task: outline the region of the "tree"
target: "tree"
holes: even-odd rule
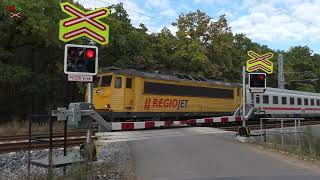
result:
[[[320,71],[317,67],[320,63],[320,55],[314,53],[306,46],[293,47],[288,51],[275,51],[266,46],[254,42],[244,34],[233,34],[226,18],[222,14],[216,21],[200,10],[181,15],[171,24],[179,30],[173,35],[169,29],[164,27],[159,33],[150,33],[145,25],[141,24],[137,27],[133,27],[128,14],[121,3],[107,7],[112,10],[110,15],[103,20],[110,28],[110,37],[108,45],[99,47],[99,63],[100,71],[103,67],[112,66],[117,66],[125,69],[134,68],[146,71],[158,71],[166,73],[182,73],[201,76],[211,79],[232,82],[241,82],[240,74],[243,66],[248,58],[247,51],[252,50],[260,54],[271,52],[275,53],[273,60],[276,72],[276,61],[279,53],[284,54],[285,62],[285,71],[311,71],[316,78],[320,78]],[[22,117],[30,113],[47,113],[52,106],[65,106],[71,101],[83,101],[85,89],[85,84],[77,83],[70,83],[75,88],[70,88],[63,72],[63,61],[64,43],[58,40],[58,26],[60,19],[67,17],[60,9],[59,2],[55,0],[38,0],[31,3],[27,1],[20,1],[23,11],[23,19],[9,19],[7,11],[0,11],[3,18],[0,23],[0,118],[9,119],[11,115]],[[293,82],[287,85],[288,88],[306,91],[320,91],[320,82]],[[268,75],[268,86],[277,87],[277,74]],[[80,38],[69,43],[87,44],[87,38]],[[81,4],[68,0],[82,10],[87,11]],[[3,8],[5,3],[1,0],[0,4]]]

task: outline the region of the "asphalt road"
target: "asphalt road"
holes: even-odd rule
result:
[[[241,144],[214,134],[191,134],[193,135],[176,136],[128,141],[133,160],[133,164],[135,172],[139,179],[148,180],[185,179],[192,180],[197,179],[210,180],[208,179],[219,180],[295,180],[320,180],[320,169],[307,165],[298,161],[289,160],[280,155],[260,150],[249,145]]]

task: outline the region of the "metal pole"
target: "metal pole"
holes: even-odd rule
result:
[[[88,103],[91,103],[92,105],[93,101],[93,83],[88,83],[87,89],[88,93],[88,98],[87,96],[88,100],[87,98]],[[86,141],[88,144],[91,143],[91,138],[92,134],[91,129],[92,123],[89,123],[90,125],[87,130],[87,136]]]
[[[52,141],[53,133],[53,120],[54,116],[51,116],[49,122],[49,164],[48,175],[49,177],[47,178],[52,179],[52,157],[53,159],[52,155],[52,151],[53,145]]]
[[[262,122],[262,118],[260,118],[260,140],[262,143],[263,130],[262,131],[263,127]]]
[[[68,108],[68,104],[72,102],[73,100],[73,82],[67,81],[67,106]],[[67,136],[68,118],[64,121],[64,156],[67,156]],[[66,172],[66,167],[63,167],[63,173],[65,176]]]
[[[263,125],[264,131],[264,142],[267,142],[267,134],[266,121],[265,121]]]
[[[243,94],[242,101],[243,99],[242,106],[243,104],[242,109],[243,107],[242,113],[243,111],[242,116],[243,121],[242,126],[245,127],[246,127],[245,117],[246,115],[246,106],[245,108],[246,104],[246,68],[244,65],[242,68],[243,72],[242,70],[243,89]]]
[[[87,89],[88,95],[87,99],[88,103],[94,104],[93,103],[93,83],[88,83]],[[91,137],[92,133],[91,129],[92,127],[92,123],[89,123],[90,125],[87,130],[87,137],[86,141],[87,143],[91,143]],[[91,40],[90,39],[90,43],[88,44],[92,45],[95,45],[95,42]]]
[[[284,75],[283,60],[283,55],[281,54],[279,54],[278,61],[278,88],[283,89],[284,89],[285,83]]]
[[[91,134],[92,136],[91,132],[92,134],[91,129],[92,128],[88,128],[87,130],[87,134],[86,141],[88,144],[91,143]]]
[[[65,120],[64,123],[64,156],[68,155],[67,154],[67,149],[66,151],[67,145],[67,120]]]
[[[29,134],[28,147],[29,145],[28,152],[28,177],[30,180],[30,174],[31,158],[31,151],[30,153],[31,149],[31,145],[32,131],[32,121],[31,116],[26,117],[28,118],[29,122]]]
[[[283,149],[284,145],[284,130],[283,127],[284,129],[283,124],[283,119],[281,119],[281,145]]]
[[[67,118],[64,122],[64,156],[67,156]],[[66,172],[66,167],[63,167],[63,173],[65,176]]]
[[[88,83],[87,89],[88,93],[88,98],[87,96],[88,99],[88,101],[87,99],[88,103],[93,103],[93,83]]]

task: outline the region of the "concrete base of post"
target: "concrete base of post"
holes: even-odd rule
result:
[[[236,137],[236,141],[237,140],[242,143],[249,143],[250,141],[250,137],[246,137],[237,135]]]

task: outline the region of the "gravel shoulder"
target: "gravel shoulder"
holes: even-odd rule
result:
[[[109,143],[105,146],[99,146],[98,161],[94,162],[91,167],[91,176],[95,179],[115,179],[132,180],[136,179],[133,173],[132,168],[132,160],[129,148],[127,142],[118,142],[116,143]],[[27,165],[28,163],[28,154],[27,150],[22,152],[8,153],[4,154],[0,154],[0,180],[13,180],[18,179],[20,180],[27,179],[28,173]],[[67,175],[63,176],[63,168],[57,168],[53,170],[53,175],[59,179],[78,179],[80,174],[80,176],[85,175],[80,168],[80,164],[76,164],[67,168]],[[31,165],[31,171],[32,179],[44,179],[47,175],[47,169]],[[44,158],[48,156],[48,150],[36,150],[31,152],[31,159],[40,159]],[[68,148],[68,154],[79,155],[79,148]],[[54,156],[63,156],[63,149],[54,149],[53,152]]]

